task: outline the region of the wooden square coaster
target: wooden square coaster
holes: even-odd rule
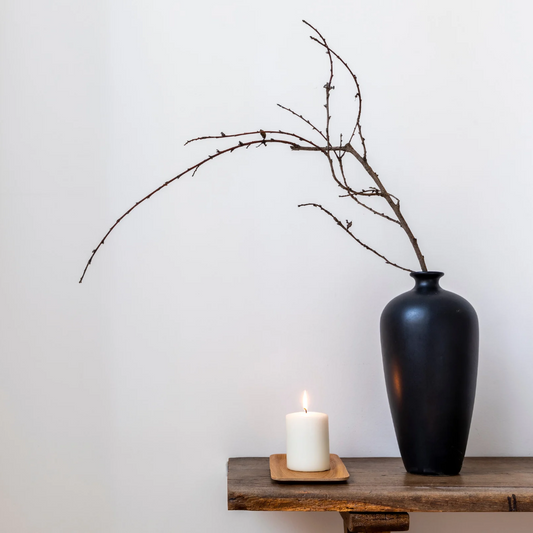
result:
[[[349,474],[342,460],[336,454],[330,454],[330,470],[318,472],[304,472],[289,470],[287,467],[286,454],[275,454],[270,456],[270,468],[271,478],[276,481],[283,482],[340,482],[349,479]]]

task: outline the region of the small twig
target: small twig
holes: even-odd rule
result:
[[[368,189],[359,191],[352,191],[352,194],[356,196],[379,196],[383,197],[383,194],[379,190],[372,188]]]
[[[342,163],[342,158],[345,156],[346,152],[341,151],[337,151],[336,154],[338,161],[341,166]],[[339,138],[339,146],[342,146],[343,144],[343,138],[342,133],[340,133]],[[344,173],[343,171],[343,175],[344,177]]]
[[[372,208],[363,202],[359,199],[355,197],[353,199],[357,204],[373,213],[374,214],[384,218],[400,226],[401,228],[401,225],[399,221],[387,215]]]
[[[359,244],[363,247],[376,255],[382,259],[388,264],[395,267],[405,271],[412,272],[412,270],[401,266],[391,261],[381,254],[363,242],[354,235],[350,230],[348,226],[352,226],[349,222],[345,225],[334,215],[328,210],[323,207],[322,205],[314,203],[306,203],[298,205],[298,207],[312,206],[317,208],[321,210],[327,214],[347,233]]]
[[[280,104],[277,104],[278,107],[285,110],[299,118],[305,122],[325,140],[327,139],[323,132],[315,126],[307,119],[300,114],[297,113],[291,109],[287,107]]]
[[[318,148],[312,146],[308,147],[295,144],[291,149],[295,151],[319,151],[323,152],[336,151],[349,151],[347,147],[347,145],[339,146],[322,147],[318,147]]]

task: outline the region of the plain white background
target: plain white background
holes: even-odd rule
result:
[[[133,212],[108,240],[80,286],[77,281],[92,249],[117,217],[156,186],[214,150],[214,143],[182,146],[192,136],[264,128],[307,131],[305,125],[275,106],[285,103],[319,123],[323,117],[323,87],[328,75],[325,55],[311,40],[301,18],[316,24],[359,75],[364,99],[363,122],[371,162],[401,204],[432,269],[446,272],[441,285],[467,298],[477,309],[481,326],[481,350],[477,396],[468,455],[531,455],[533,450],[532,404],[532,277],[533,123],[532,8],[530,2],[496,0],[404,1],[250,1],[3,0],[0,4],[0,298],[0,531],[7,533],[96,533],[245,532],[316,533],[342,530],[338,514],[227,512],[226,507],[226,458],[233,456],[266,456],[284,451],[284,415],[299,409],[302,390],[308,389],[312,408],[330,415],[332,452],[347,456],[398,456],[384,385],[378,334],[379,315],[388,300],[412,287],[410,276],[387,265],[358,246],[318,210],[296,208],[299,202],[320,201],[353,221],[358,235],[403,264],[416,269],[415,257],[400,230],[338,202],[323,157],[274,147],[247,150],[206,165],[194,178],[184,178]],[[532,531],[533,517],[526,514],[466,515],[412,514],[412,532]],[[351,122],[354,108],[346,78],[338,77],[333,114],[335,132]],[[364,174],[353,166],[353,178],[368,186]]]

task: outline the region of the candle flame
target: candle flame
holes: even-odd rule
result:
[[[303,397],[303,408],[306,414],[308,411],[308,399],[307,392],[308,391],[304,390]]]

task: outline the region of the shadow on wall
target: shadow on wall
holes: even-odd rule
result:
[[[522,455],[518,452],[513,452],[514,443],[519,439],[520,424],[518,424],[513,411],[512,398],[509,393],[513,386],[514,377],[508,365],[512,364],[511,357],[502,357],[509,351],[509,347],[502,346],[502,342],[498,335],[491,335],[481,323],[479,366],[476,397],[470,437],[466,456],[477,456]]]

